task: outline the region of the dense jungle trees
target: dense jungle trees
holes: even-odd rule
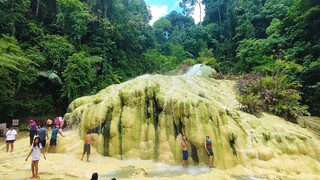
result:
[[[166,74],[196,63],[205,63],[225,74],[243,74],[253,72],[263,74],[267,80],[277,77],[287,77],[280,80],[282,84],[289,87],[294,87],[296,94],[303,98],[294,97],[295,105],[303,104],[309,106],[309,112],[313,115],[320,115],[320,33],[319,28],[320,2],[311,0],[203,0],[206,11],[201,14],[205,17],[201,24],[195,24],[193,20],[189,15],[199,5],[200,1],[183,0],[180,4],[183,9],[184,14],[173,11],[155,22],[152,26],[148,24],[151,18],[151,13],[145,2],[141,0],[60,0],[53,1],[43,0],[0,0],[0,115],[1,121],[28,116],[36,116],[65,113],[68,103],[80,96],[93,94],[109,85],[122,82],[130,78],[146,73],[162,73]]]

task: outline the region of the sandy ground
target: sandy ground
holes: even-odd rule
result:
[[[181,165],[171,166],[160,163],[156,163],[150,160],[146,161],[140,160],[119,160],[115,158],[105,157],[97,153],[94,147],[90,158],[91,162],[81,161],[83,141],[79,139],[79,132],[75,130],[64,132],[65,137],[58,137],[58,153],[46,153],[47,159],[45,160],[42,155],[39,164],[39,179],[57,180],[61,179],[79,179],[79,180],[91,178],[92,173],[97,172],[99,175],[99,179],[110,179],[114,178],[119,179],[172,179],[189,180],[234,179],[241,179],[239,180],[251,179],[320,179],[320,175],[304,173],[297,174],[258,168],[254,167],[246,168],[240,165],[228,170],[210,169],[205,166],[190,166],[185,170]],[[29,145],[29,138],[27,132],[18,132],[18,136],[15,145],[14,151],[6,153],[4,138],[0,140],[0,180],[17,180],[30,179],[31,175],[31,159],[24,161],[31,148]]]
[[[120,179],[184,179],[185,175],[173,177],[144,177],[144,170],[140,171],[141,169],[159,169],[159,166],[166,168],[171,167],[167,165],[150,161],[134,160],[120,160],[113,158],[102,156],[96,152],[95,148],[93,148],[90,156],[90,162],[86,162],[86,155],[83,161],[81,160],[83,141],[79,139],[77,131],[64,132],[65,137],[58,137],[58,149],[56,149],[62,153],[50,153],[46,152],[46,161],[42,155],[39,164],[39,173],[40,179],[90,179],[93,172],[97,172],[99,175],[99,179],[108,179],[120,177]],[[0,171],[1,179],[9,180],[10,179],[28,179],[32,176],[30,164],[31,164],[31,158],[26,161],[24,161],[30,150],[28,132],[18,132],[17,141],[16,139],[14,150],[12,153],[6,151],[4,138],[1,138],[0,153]],[[211,171],[210,169],[204,167],[205,171]],[[193,180],[194,176],[186,174]],[[179,170],[181,166],[174,166]],[[46,151],[48,151],[48,147],[46,147]],[[197,167],[196,171],[200,171]],[[191,171],[194,168],[190,167]]]

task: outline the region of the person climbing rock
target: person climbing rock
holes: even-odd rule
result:
[[[184,136],[182,137],[182,141],[181,143],[182,147],[183,163],[183,167],[187,167],[188,165],[188,141],[186,137]]]
[[[209,166],[210,168],[214,168],[213,164],[214,160],[214,155],[212,147],[212,141],[211,141],[209,136],[206,136],[206,139],[204,145],[205,143],[205,149],[207,153],[207,154],[209,157]]]

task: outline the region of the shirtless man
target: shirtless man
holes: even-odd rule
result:
[[[188,141],[186,137],[184,136],[183,136],[181,144],[182,146],[183,162],[183,167],[187,167],[188,165]]]
[[[90,162],[89,160],[90,150],[90,146],[93,141],[95,141],[93,137],[92,138],[92,134],[91,131],[88,131],[86,136],[85,137],[84,141],[85,141],[84,145],[83,154],[81,159],[82,161],[84,156],[87,152],[87,161]]]

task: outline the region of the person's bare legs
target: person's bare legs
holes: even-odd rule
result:
[[[32,177],[30,178],[34,178],[35,177],[34,166],[34,161],[31,162],[31,163]]]
[[[40,161],[34,161],[34,166],[35,174],[35,178],[38,178],[38,162]]]
[[[9,143],[6,143],[6,152],[8,152],[9,148]]]
[[[87,162],[91,162],[89,160],[89,154],[87,152]]]
[[[214,159],[214,155],[210,156],[210,166],[213,167],[215,166],[213,165]]]
[[[14,143],[11,143],[11,152],[13,152],[14,147]]]
[[[85,152],[84,152],[81,158],[82,161],[85,154]]]
[[[183,160],[183,167],[186,167],[184,168],[188,167],[188,160]]]

